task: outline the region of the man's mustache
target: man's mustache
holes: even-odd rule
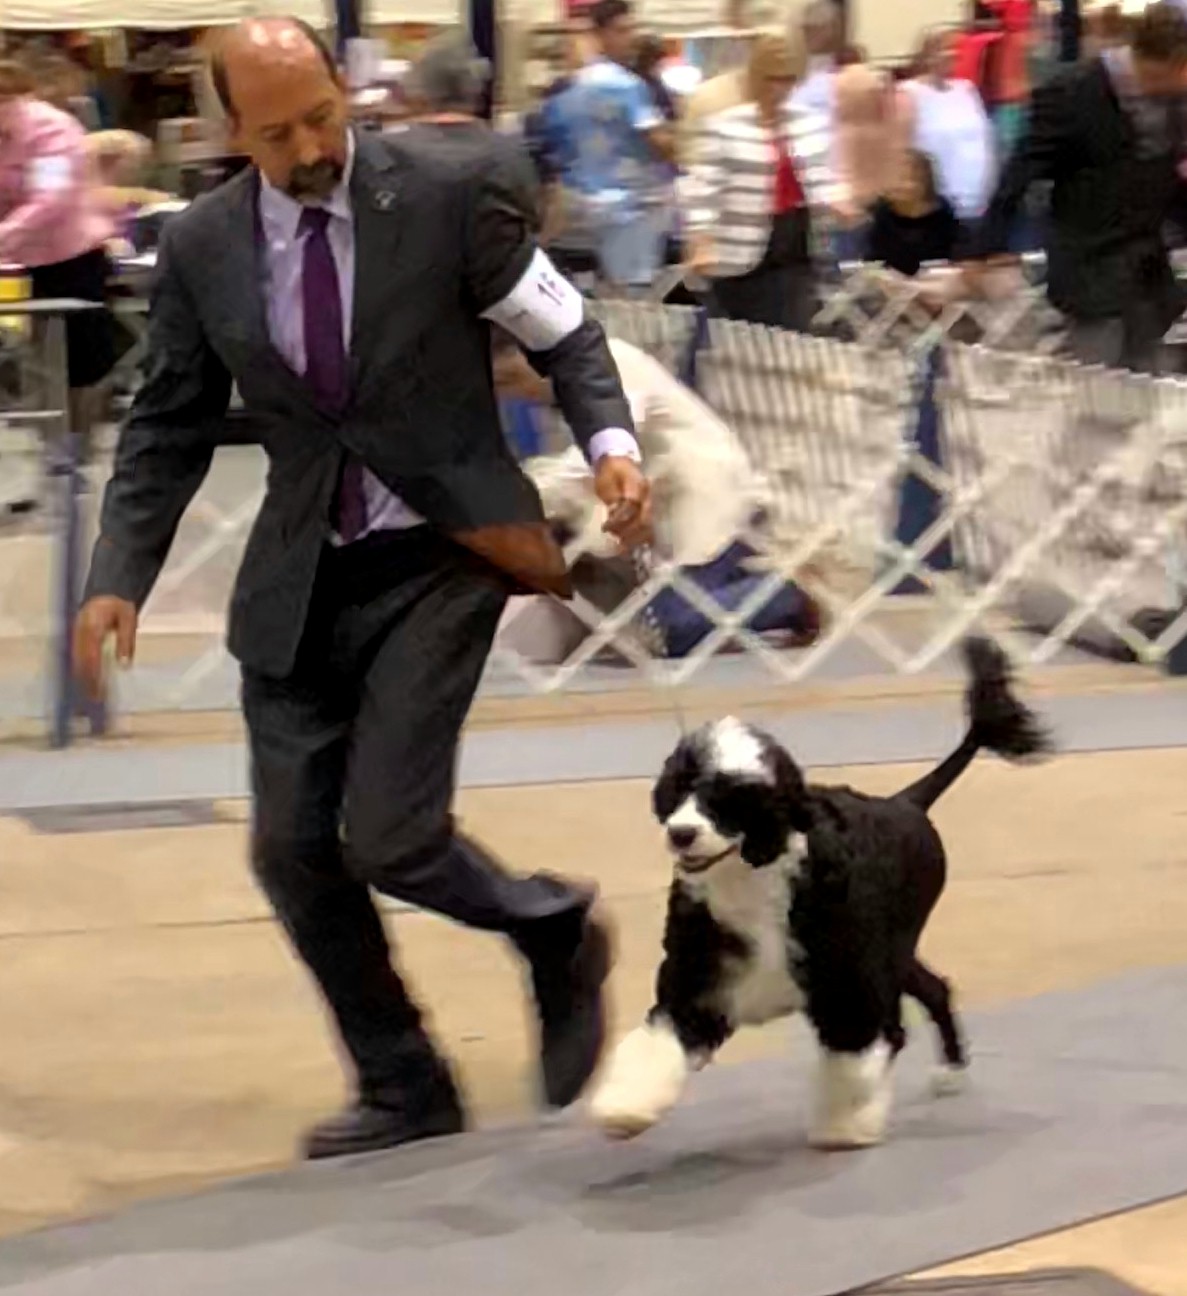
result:
[[[344,167],[332,159],[327,158],[311,164],[299,164],[292,169],[288,181],[287,190],[290,196],[297,199],[309,196],[314,197],[326,197],[340,182],[344,173]]]

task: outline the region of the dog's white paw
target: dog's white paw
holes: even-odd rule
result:
[[[878,1145],[884,1140],[890,1116],[892,1093],[889,1049],[880,1041],[862,1054],[824,1054],[821,1068],[818,1116],[809,1137],[811,1146],[823,1150],[841,1150],[866,1148]]]
[[[932,1095],[936,1097],[946,1097],[956,1095],[964,1091],[967,1083],[967,1067],[948,1064],[941,1064],[932,1072],[930,1086]]]
[[[809,1135],[810,1146],[821,1151],[838,1151],[862,1149],[880,1145],[885,1139],[888,1117],[888,1111],[868,1107],[843,1115],[839,1115],[827,1124],[814,1128]]]
[[[637,1029],[624,1038],[613,1053],[607,1072],[595,1091],[590,1106],[591,1118],[611,1138],[628,1138],[638,1136],[656,1124],[674,1107],[682,1092],[689,1069],[689,1060],[670,1025],[661,1020]]]

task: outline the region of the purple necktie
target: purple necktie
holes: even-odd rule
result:
[[[345,405],[348,385],[342,302],[337,271],[327,233],[330,213],[323,208],[305,208],[301,213],[299,232],[304,233],[302,276],[303,325],[306,359],[304,376],[318,402],[328,410],[339,411]],[[348,543],[358,538],[366,526],[366,502],[363,465],[356,457],[347,454],[338,488],[335,510],[335,527],[343,541]]]

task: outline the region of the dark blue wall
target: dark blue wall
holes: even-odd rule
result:
[[[469,16],[471,36],[481,56],[489,60],[493,71],[483,115],[489,118],[492,110],[493,90],[497,82],[498,73],[497,56],[497,22],[496,18],[497,0],[469,0]],[[348,0],[338,0],[340,4]]]
[[[334,20],[336,39],[336,51],[340,61],[344,56],[346,40],[358,38],[362,33],[362,0],[334,0]]]
[[[1060,35],[1060,60],[1066,62],[1074,62],[1079,58],[1080,36],[1080,8],[1078,0],[1061,0],[1059,23]]]

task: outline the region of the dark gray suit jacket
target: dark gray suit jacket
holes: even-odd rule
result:
[[[249,169],[199,201],[165,228],[152,298],[144,379],[120,438],[87,587],[88,596],[110,594],[142,605],[161,570],[181,516],[207,474],[233,379],[260,432],[270,462],[265,499],[250,537],[230,607],[229,648],[246,666],[276,677],[289,673],[301,637],[317,565],[330,531],[331,508],[345,447],[433,525],[450,534],[538,528],[543,519],[538,494],[517,466],[502,435],[491,376],[489,328],[479,315],[508,296],[536,252],[523,211],[496,166],[413,151],[394,137],[358,136],[351,186],[356,225],[356,277],[350,361],[353,394],[341,418],[317,406],[309,390],[269,343],[256,226],[257,174]],[[594,434],[609,427],[633,428],[627,403],[601,328],[588,319],[553,349],[530,357],[551,380],[567,420],[584,449]]]
[[[505,190],[531,217],[534,229],[538,229],[542,197],[537,171],[525,146],[519,139],[496,131],[485,121],[456,120],[447,122],[418,121],[390,131],[393,136],[402,136],[401,147],[418,156],[426,154],[441,160],[449,159],[464,168],[478,164],[490,168],[498,175]]]

